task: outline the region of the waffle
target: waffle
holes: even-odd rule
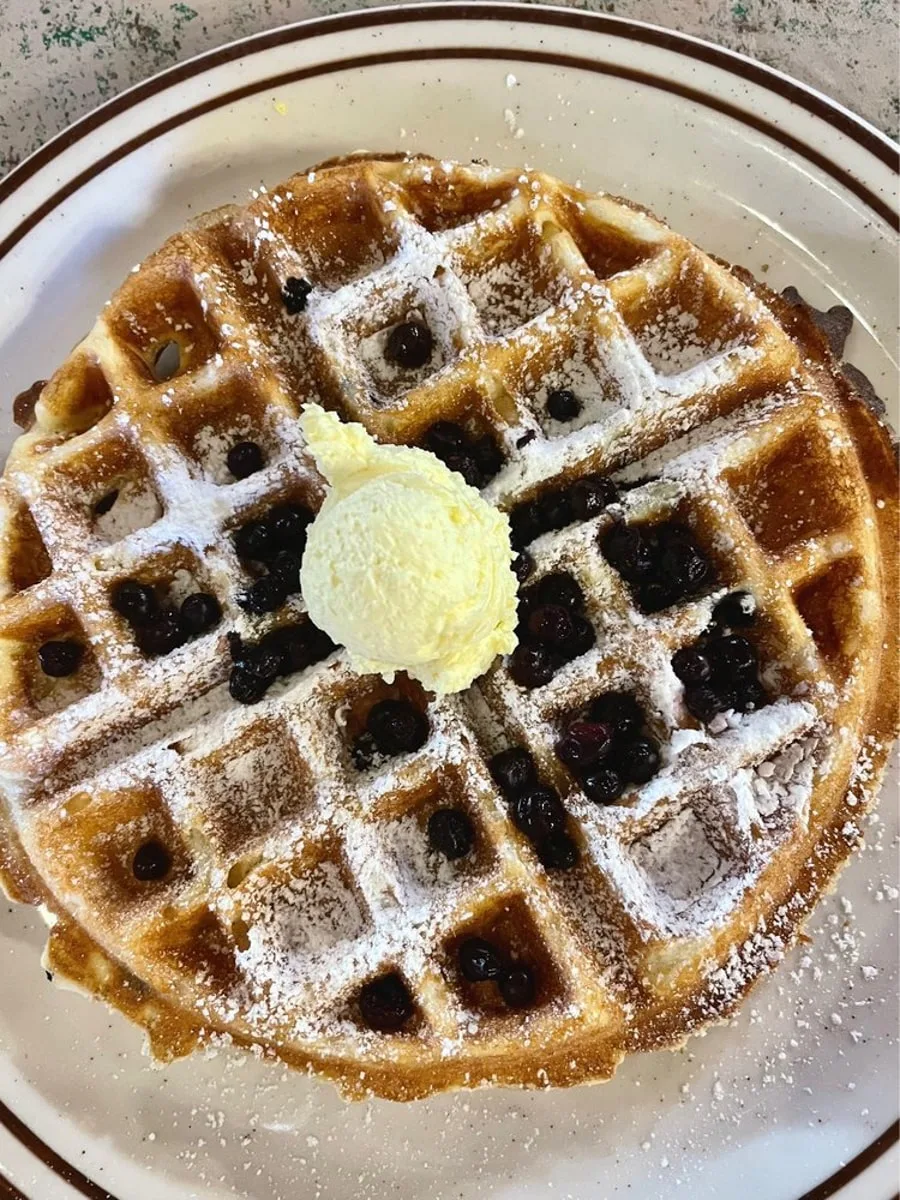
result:
[[[0,480],[0,781],[3,875],[11,897],[43,906],[50,928],[45,966],[139,1022],[158,1060],[228,1040],[333,1079],[343,1093],[405,1099],[485,1083],[541,1087],[607,1079],[627,1052],[681,1044],[688,1034],[732,1013],[756,979],[779,961],[862,834],[862,815],[874,799],[896,721],[896,465],[885,426],[852,392],[809,314],[708,256],[634,204],[567,186],[543,174],[419,159],[352,157],[319,166],[237,208],[213,212],[137,266],[60,370],[17,402],[21,434]],[[307,618],[299,595],[271,616],[250,617],[235,600],[250,578],[230,535],[277,502],[319,506],[324,489],[297,431],[299,407],[314,400],[387,442],[419,444],[439,419],[495,439],[505,463],[482,494],[508,512],[597,472],[617,484],[615,503],[533,540],[534,581],[563,570],[581,585],[596,644],[530,691],[499,661],[465,693],[436,699],[401,675],[392,683],[353,674],[340,650],[277,683],[253,706],[230,698],[227,632],[257,643],[268,629]],[[659,773],[606,806],[591,802],[554,750],[567,714],[611,690],[636,694],[662,751]],[[738,588],[752,592],[767,704],[702,724],[688,713],[671,656],[703,635],[718,600]],[[617,521],[648,525],[677,519],[706,551],[716,576],[695,596],[648,614],[600,550],[606,529]],[[578,862],[546,868],[516,825],[489,769],[490,756],[511,745],[529,748],[543,782],[561,793]],[[221,623],[165,656],[145,657],[109,598],[126,577],[164,588],[175,601],[198,587],[219,599]],[[375,702],[401,696],[427,714],[430,734],[421,749],[359,767],[352,745]],[[459,944],[476,935],[531,971],[535,995],[520,1009],[459,971]],[[411,1008],[401,1029],[379,1032],[364,1021],[360,989],[385,976],[402,980]],[[475,831],[474,849],[454,862],[434,852],[424,834],[430,814],[447,803],[465,810]],[[431,328],[435,348],[425,367],[402,369],[384,359],[385,332],[413,315]],[[85,647],[77,672],[50,679],[37,667],[37,647],[67,637]],[[228,476],[227,449],[243,439],[262,447],[266,466],[241,481]],[[164,879],[135,878],[135,851],[150,842],[168,853]],[[548,416],[547,396],[559,388],[577,392],[582,411],[566,424]],[[313,284],[294,314],[282,302],[287,279]]]

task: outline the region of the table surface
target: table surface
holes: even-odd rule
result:
[[[59,130],[121,90],[174,63],[228,41],[298,19],[372,6],[380,0],[255,0],[63,0],[5,0],[0,7],[0,177]],[[896,138],[900,120],[896,60],[898,17],[896,0],[614,0],[572,0],[573,6],[656,23],[721,43],[779,68],[821,89]]]

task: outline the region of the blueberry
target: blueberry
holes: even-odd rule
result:
[[[562,529],[571,524],[574,519],[574,513],[571,496],[568,490],[559,489],[546,493],[537,499],[537,518],[540,524],[541,532],[547,532]]]
[[[428,839],[432,848],[442,854],[449,860],[454,860],[464,856],[472,849],[475,837],[474,825],[468,815],[462,809],[446,807],[437,810],[430,816],[427,826]]]
[[[710,641],[707,645],[707,651],[717,675],[726,680],[734,676],[745,676],[758,670],[758,658],[756,648],[749,640],[740,635],[727,635]]]
[[[422,321],[412,320],[395,325],[391,330],[385,344],[385,358],[406,369],[416,369],[425,365],[432,355],[433,337],[428,327]]]
[[[400,1029],[413,1014],[413,1003],[407,987],[398,973],[392,972],[366,983],[359,992],[358,1003],[363,1020],[371,1029],[381,1032],[394,1032]]]
[[[489,760],[488,767],[497,785],[507,798],[513,798],[525,790],[537,785],[538,779],[536,767],[532,756],[529,751],[522,747],[512,747],[495,755]]]
[[[665,522],[655,528],[659,548],[660,570],[677,578],[685,591],[694,590],[707,578],[712,574],[712,567],[704,552],[700,547],[692,530],[687,526],[677,522]]]
[[[394,755],[416,751],[426,742],[429,734],[429,724],[426,716],[408,701],[387,699],[375,704],[369,711],[365,726],[375,739],[379,749],[385,754]]]
[[[302,626],[293,626],[277,627],[265,634],[260,640],[244,657],[244,664],[260,676],[272,681],[279,676],[288,676],[292,669],[288,651],[291,635],[301,636]],[[309,665],[307,660],[303,665]]]
[[[600,547],[604,558],[629,582],[636,582],[648,576],[654,569],[652,545],[640,529],[618,521],[600,537]]]
[[[229,692],[232,698],[242,704],[252,704],[258,702],[264,697],[270,683],[247,666],[238,664],[232,667],[229,679]]]
[[[274,644],[267,639],[263,639],[260,644],[254,647],[245,665],[255,674],[268,685],[274,682],[278,677],[287,673],[287,664],[286,657],[281,647]]]
[[[555,751],[558,758],[575,772],[580,773],[605,756],[609,749],[612,741],[612,729],[605,723],[577,720],[569,725],[564,735],[556,744]]]
[[[624,782],[618,772],[611,767],[601,766],[583,776],[581,782],[584,792],[592,801],[602,804],[608,804],[614,802],[621,794],[624,789]]]
[[[265,462],[262,450],[258,444],[250,441],[245,441],[236,444],[228,451],[226,462],[228,469],[236,480],[242,480],[261,470]]]
[[[132,871],[136,879],[141,882],[161,881],[170,872],[172,865],[172,856],[166,847],[156,839],[151,839],[139,846],[132,859]]]
[[[283,550],[276,554],[269,565],[269,573],[282,584],[288,595],[298,593],[300,589],[300,572],[302,564],[302,557],[294,552]]]
[[[531,969],[525,966],[518,966],[511,969],[500,978],[499,985],[499,991],[505,1003],[511,1008],[522,1008],[530,1006],[534,1001],[536,994],[536,985],[534,973]]]
[[[498,949],[485,939],[478,937],[469,937],[461,943],[458,950],[458,964],[463,977],[468,981],[474,983],[497,979],[504,973],[504,964],[502,956]]]
[[[626,781],[638,784],[644,784],[658,772],[660,764],[659,747],[655,740],[647,737],[640,737],[621,747],[616,757],[616,766],[619,772]]]
[[[131,624],[136,626],[147,622],[156,614],[158,607],[155,592],[151,587],[133,580],[124,580],[115,586],[111,595],[111,603],[114,610],[122,616]]]
[[[536,844],[535,849],[538,858],[542,865],[547,869],[569,870],[576,865],[579,859],[579,854],[577,846],[573,839],[564,831],[558,831]]]
[[[468,485],[480,490],[485,484],[485,478],[474,457],[466,451],[449,453],[444,461],[448,469],[460,474]]]
[[[537,607],[528,616],[527,625],[528,633],[539,641],[552,646],[562,646],[573,634],[573,616],[569,610],[558,605],[545,604]]]
[[[675,674],[681,682],[687,686],[694,686],[704,683],[711,677],[711,667],[708,657],[701,648],[694,646],[680,648],[673,656],[671,662],[672,667]]]
[[[712,613],[712,623],[719,628],[738,628],[751,625],[755,620],[757,613],[757,606],[755,598],[749,591],[739,590],[730,593],[720,599],[716,604]]]
[[[373,736],[368,731],[364,731],[354,739],[352,744],[350,754],[354,767],[360,771],[368,770],[373,766],[380,753],[378,746]]]
[[[272,631],[264,636],[258,644],[244,642],[237,634],[228,633],[229,650],[233,663],[248,675],[253,675],[268,687],[278,676],[287,674],[291,668],[286,642],[290,634],[295,630],[302,630],[305,636],[308,625],[283,627]]]
[[[232,663],[244,663],[250,648],[248,643],[244,642],[240,635],[234,632],[229,632],[225,635]]]
[[[188,596],[182,603],[179,614],[179,619],[182,629],[187,636],[195,636],[201,634],[214,627],[221,618],[221,608],[217,599],[209,593],[199,592]]]
[[[261,520],[252,520],[235,532],[233,539],[235,550],[239,558],[243,561],[265,561],[272,556],[276,549],[275,539],[271,528],[267,521]]]
[[[693,548],[697,547],[696,539],[690,527],[682,522],[674,520],[666,520],[648,528],[647,532],[657,539],[660,552],[676,544],[680,544]]]
[[[768,703],[768,695],[762,684],[756,679],[739,680],[735,688],[731,706],[738,712],[746,712],[755,711],[764,706]]]
[[[462,426],[456,423],[448,421],[437,421],[427,431],[424,438],[424,447],[443,461],[449,455],[466,449],[468,442],[466,433]]]
[[[281,295],[284,306],[289,315],[296,315],[304,311],[309,296],[312,290],[312,284],[304,278],[292,277],[287,277],[283,286]]]
[[[521,642],[514,650],[509,659],[509,675],[521,687],[532,689],[546,685],[554,675],[554,665],[548,649],[541,645],[531,645]]]
[[[99,517],[104,515],[110,511],[114,506],[119,496],[119,491],[115,489],[101,497],[93,506],[93,513],[94,517]]]
[[[470,453],[482,475],[485,482],[494,478],[502,468],[504,459],[500,450],[493,438],[489,435],[484,435],[473,442],[470,448]]]
[[[519,641],[533,641],[528,629],[528,619],[536,606],[533,590],[520,591],[517,600],[517,616],[516,635]]]
[[[712,577],[712,569],[711,564],[693,540],[680,532],[676,535],[661,535],[663,547],[659,562],[659,570],[663,580],[671,583],[678,594],[676,599],[694,594],[704,586]]]
[[[276,611],[285,603],[288,593],[288,589],[283,580],[277,576],[269,574],[258,579],[237,597],[237,602],[244,610],[253,615],[261,615]]]
[[[266,522],[273,545],[279,550],[289,551],[301,554],[305,546],[308,527],[314,516],[312,512],[304,506],[292,504],[281,504],[270,509]]]
[[[610,726],[615,737],[624,738],[637,733],[643,725],[645,718],[643,709],[634,695],[628,692],[608,692],[596,697],[590,702],[587,712],[590,720],[603,723]]]
[[[576,418],[582,410],[582,404],[571,389],[562,388],[551,391],[547,396],[546,405],[547,411],[551,418],[560,422],[568,422]]]
[[[572,632],[560,648],[566,660],[570,660],[585,654],[595,645],[596,635],[593,624],[580,614],[575,614],[572,619]]]
[[[690,714],[702,723],[706,723],[713,719],[725,706],[718,691],[706,684],[685,689],[684,702]]]
[[[271,631],[264,636],[260,644],[260,651],[264,654],[272,650],[280,657],[281,663],[280,674],[287,675],[305,670],[315,660],[314,655],[312,628],[308,623],[286,625]]]
[[[77,671],[83,659],[85,646],[73,640],[55,640],[44,643],[38,650],[38,659],[42,672],[49,677],[56,678],[62,678],[70,676]]]
[[[604,511],[607,506],[615,502],[618,497],[617,489],[608,479],[598,475],[591,475],[578,480],[572,486],[570,491],[573,514],[577,520],[587,520]]]
[[[535,501],[528,501],[517,506],[510,514],[511,542],[514,548],[525,548],[543,532],[540,516],[540,509]]]
[[[331,655],[337,648],[336,644],[327,633],[308,621],[305,627],[305,634],[310,643],[310,651],[313,663],[319,662]]]
[[[535,596],[539,603],[558,605],[579,613],[584,607],[584,597],[581,587],[570,574],[562,572],[554,572],[543,577],[535,586]]]
[[[639,605],[644,612],[650,614],[658,612],[684,599],[685,594],[675,579],[670,578],[646,579],[637,584],[637,597]]]
[[[519,583],[526,581],[533,572],[535,568],[535,564],[533,559],[526,551],[521,551],[515,557],[512,562],[512,569]]]
[[[538,785],[527,790],[519,795],[513,800],[510,811],[514,824],[532,841],[543,841],[564,827],[566,818],[565,810],[556,791],[548,787]]]
[[[183,630],[177,614],[172,610],[167,609],[160,612],[147,623],[140,626],[135,630],[135,641],[140,651],[149,657],[157,657],[167,655],[184,644],[187,636]]]
[[[309,653],[313,662],[321,662],[337,650],[337,644],[326,631],[308,620],[305,624],[300,626],[308,655]]]
[[[276,629],[263,637],[257,646],[248,664],[249,668],[270,684],[280,677],[286,677],[293,673],[304,669],[310,662],[308,649],[302,641],[298,633],[294,647],[301,657],[299,663],[289,652],[290,641],[281,629]]]

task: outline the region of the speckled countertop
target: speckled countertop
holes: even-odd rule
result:
[[[4,0],[0,7],[0,177],[61,128],[109,97],[165,67],[222,43],[294,20],[371,6],[379,0],[288,0],[132,0]],[[661,24],[716,41],[760,59],[818,87],[896,138],[900,116],[896,66],[898,15],[896,0],[574,0],[573,6]]]

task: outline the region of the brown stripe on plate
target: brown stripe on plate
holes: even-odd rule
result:
[[[803,1194],[798,1200],[827,1200],[861,1174],[900,1140],[900,1120],[898,1120],[849,1162],[828,1178],[809,1191]]]
[[[541,51],[512,51],[473,47],[451,47],[429,52],[407,50],[352,57],[276,75],[210,99],[172,116],[117,147],[77,175],[24,219],[0,245],[0,260],[36,225],[67,198],[110,166],[160,136],[207,113],[255,94],[318,76],[381,65],[405,62],[488,59],[503,62],[535,62],[571,70],[585,70],[659,89],[720,112],[767,135],[813,163],[862,200],[890,226],[900,231],[900,216],[859,180],[815,149],[763,119],[691,87],[645,72],[577,57]]]
[[[47,1167],[88,1200],[117,1200],[112,1194],[79,1171],[44,1142],[5,1105],[0,1102],[0,1121],[10,1134]],[[10,1193],[14,1200],[29,1200],[16,1190]],[[12,1188],[11,1184],[0,1176],[0,1186],[7,1185]],[[30,1200],[43,1200],[35,1194]]]
[[[487,3],[476,5],[433,5],[394,9],[375,14],[360,12],[308,21],[285,27],[225,46],[162,72],[99,107],[48,142],[0,182],[0,203],[49,161],[119,113],[204,71],[278,46],[346,29],[437,19],[487,19],[557,25],[595,31],[653,44],[729,71],[797,104],[852,138],[894,170],[900,162],[900,151],[886,138],[818,94],[760,64],[710,44],[669,32],[616,18],[564,10],[523,10],[517,6]],[[116,149],[79,175],[33,212],[0,245],[1,259],[35,224],[92,176],[154,138],[204,113],[271,87],[341,70],[399,61],[458,57],[491,58],[501,61],[533,61],[609,74],[665,90],[719,111],[762,132],[810,160],[859,197],[891,227],[900,231],[900,219],[896,211],[841,165],[753,113],[663,77],[583,58],[540,51],[531,52],[469,47],[430,52],[418,50],[354,57],[268,78],[182,112]]]
[[[16,1187],[7,1177],[0,1173],[0,1200],[29,1200],[29,1198]]]
[[[374,14],[363,11],[303,21],[236,41],[178,64],[129,89],[84,116],[50,140],[0,181],[0,202],[51,159],[119,113],[195,75],[272,48],[337,32],[374,26],[437,20],[485,20],[555,26],[600,33],[661,47],[733,73],[791,101],[841,131],[893,169],[900,167],[900,148],[853,114],[839,107],[818,92],[762,64],[717,45],[671,31],[618,17],[551,8],[525,9],[517,4],[489,3],[440,3],[399,7]]]

